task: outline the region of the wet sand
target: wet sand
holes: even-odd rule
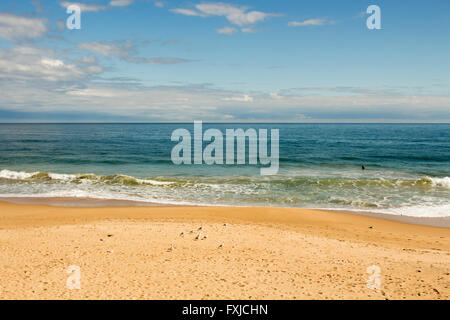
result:
[[[107,207],[168,207],[181,206],[179,205],[170,205],[151,202],[144,202],[128,200],[103,199],[64,197],[0,197],[0,202],[5,202],[19,204],[24,204],[47,205],[63,207],[79,207],[84,208]],[[366,211],[357,211],[339,210],[327,210],[330,211],[351,214],[361,215],[412,224],[450,228],[450,217],[415,217],[389,214]],[[199,206],[191,205],[195,207]]]

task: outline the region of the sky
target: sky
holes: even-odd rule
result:
[[[2,0],[0,4],[0,122],[189,122],[195,120],[210,122],[450,122],[450,0],[415,1],[385,0],[328,0],[302,1],[284,0],[212,1],[190,0],[82,0],[74,2],[46,0]],[[70,15],[65,11],[73,3],[81,8],[81,29],[68,30],[66,22]],[[381,29],[370,30],[365,22],[372,15],[366,11],[371,4],[379,6],[381,14]]]

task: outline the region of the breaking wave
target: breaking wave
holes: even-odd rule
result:
[[[49,173],[35,172],[31,173],[19,171],[1,170],[0,173],[0,179],[14,180],[17,182],[30,182],[51,181],[77,183],[98,183],[111,184],[134,185],[152,185],[163,186],[172,184],[172,182],[154,180],[152,179],[142,179],[130,176],[117,174],[118,175],[109,175],[105,176],[93,174],[69,174]]]
[[[104,175],[89,173],[62,173],[4,170],[0,171],[0,197],[28,197],[57,198],[61,197],[124,200],[139,202],[180,205],[260,206],[319,208],[372,211],[400,215],[437,217],[450,216],[450,177],[439,177],[391,178],[391,174],[385,174],[385,177],[355,176],[350,177],[308,176],[296,176],[291,173],[269,177],[251,175],[233,176],[181,176],[159,177],[136,177],[122,174]]]

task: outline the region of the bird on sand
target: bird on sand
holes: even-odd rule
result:
[[[196,236],[195,240],[199,240],[201,237],[201,233],[200,233]]]
[[[223,242],[222,244],[219,245],[219,248],[223,248],[224,246]]]
[[[208,237],[207,233],[206,236],[205,234],[203,238],[205,241]]]
[[[172,244],[171,247],[167,250],[170,252],[174,250],[174,246]]]

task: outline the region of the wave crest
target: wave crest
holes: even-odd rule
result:
[[[130,186],[147,185],[159,186],[180,185],[188,186],[198,185],[208,185],[210,188],[217,184],[241,184],[250,183],[265,184],[265,183],[287,187],[299,187],[307,185],[315,185],[323,187],[396,187],[400,186],[415,187],[438,187],[450,189],[450,177],[424,177],[417,179],[396,179],[374,178],[353,179],[349,178],[334,178],[300,177],[288,176],[284,178],[276,177],[269,179],[262,177],[206,177],[200,178],[196,177],[174,178],[161,177],[145,178],[140,178],[121,174],[109,175],[85,174],[70,174],[16,171],[5,169],[0,171],[0,179],[29,182],[51,181],[75,183],[95,183],[114,184]]]
[[[164,186],[173,184],[173,182],[161,181],[153,179],[143,179],[125,175],[121,175],[121,174],[105,176],[93,174],[66,174],[52,173],[34,172],[14,171],[5,169],[0,171],[0,179],[13,180],[20,182],[20,181],[29,182],[54,181],[60,182],[81,183],[95,183],[116,184],[132,186],[135,185],[147,185]]]

